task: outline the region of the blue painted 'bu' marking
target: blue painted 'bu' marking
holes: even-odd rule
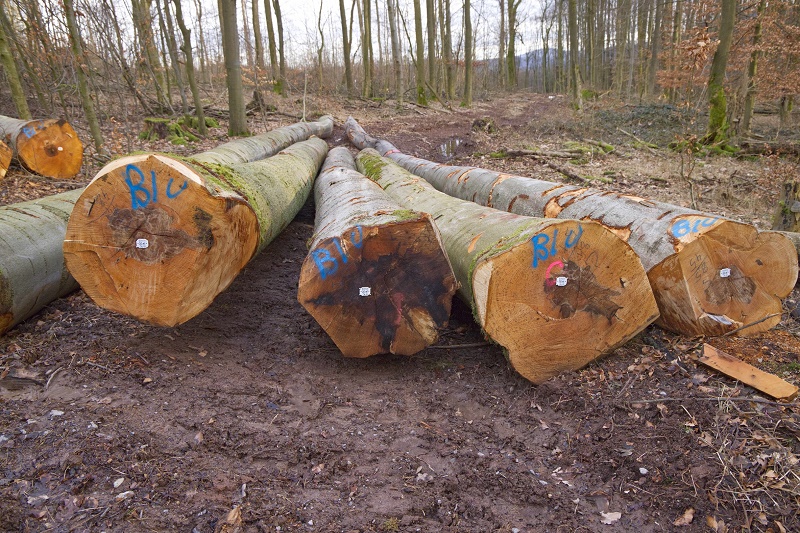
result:
[[[696,219],[692,225],[689,220],[683,219],[672,225],[671,231],[674,237],[680,238],[691,233],[695,233],[699,232],[701,228],[707,228],[713,226],[719,219],[712,217],[707,217],[709,218]]]
[[[533,256],[532,267],[537,268],[540,261],[544,261],[558,252],[558,229],[555,229],[551,237],[544,233],[536,234],[531,240],[533,247]],[[568,231],[563,243],[564,249],[569,249],[575,246],[581,238],[583,231],[582,226],[579,225],[576,233],[573,229]]]
[[[132,205],[132,209],[144,208],[151,203],[158,203],[158,194],[157,179],[155,171],[150,171],[150,189],[145,185],[146,178],[143,172],[136,165],[128,164],[125,170],[125,181],[130,190]],[[178,187],[177,191],[173,192],[172,187],[174,179],[170,178],[167,184],[165,192],[168,199],[172,199],[181,194],[188,186],[188,181],[184,180],[183,184]],[[133,174],[138,175],[138,179],[135,184],[132,178]]]
[[[28,126],[26,126],[22,128],[22,133],[24,133],[28,139],[35,135],[36,131],[32,128]]]
[[[315,249],[311,252],[311,256],[323,280],[330,276],[335,275],[339,268],[339,263],[348,264],[348,258],[341,241],[338,237],[332,240],[336,255],[331,252],[329,246]],[[354,230],[350,232],[348,240],[356,249],[360,249],[363,245],[363,232],[361,226],[356,226]]]

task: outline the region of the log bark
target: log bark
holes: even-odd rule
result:
[[[630,339],[657,318],[657,308],[640,261],[629,246],[602,225],[592,222],[524,217],[487,208],[440,193],[422,179],[412,175],[374,150],[366,149],[357,156],[358,169],[379,184],[393,199],[406,208],[429,213],[435,220],[460,286],[459,296],[472,307],[477,320],[487,335],[505,348],[511,365],[528,380],[539,383],[561,372],[580,368]]]
[[[0,115],[0,136],[13,150],[22,165],[32,172],[47,177],[58,179],[74,178],[81,169],[83,155],[83,145],[71,125],[64,119],[22,120]]]
[[[646,270],[660,310],[658,325],[685,335],[718,335],[742,328],[740,334],[754,334],[772,328],[780,322],[781,300],[791,292],[797,279],[798,257],[791,242],[776,232],[758,232],[755,227],[706,213],[627,195],[509,175],[479,168],[441,165],[402,153],[389,142],[372,138],[353,120],[347,120],[347,134],[356,146],[373,146],[405,168],[429,181],[437,189],[457,197],[518,214],[595,221],[604,225],[628,242],[640,257]]]
[[[355,170],[355,163],[348,149],[341,147],[331,150],[315,185],[316,224],[310,251],[302,266],[297,299],[330,336],[342,353],[348,357],[366,357],[381,353],[412,355],[437,341],[440,329],[446,326],[457,283],[436,227],[428,214],[406,209],[391,199],[380,187]]]
[[[274,129],[265,133],[231,141],[206,152],[196,155],[192,159],[200,163],[210,163],[223,165],[250,162],[273,156],[285,148],[314,136],[325,138],[331,135],[333,128],[333,116],[326,115],[314,122],[300,122],[287,126]]]
[[[11,148],[4,142],[0,141],[0,181],[4,178],[10,165],[13,156],[13,152]]]
[[[235,162],[226,165],[201,161],[205,156],[183,160],[160,154],[129,155],[105,166],[85,189],[70,217],[63,249],[69,270],[85,291],[98,305],[157,325],[172,326],[185,322],[204,310],[233,280],[241,269],[288,225],[308,197],[316,174],[327,152],[327,144],[322,139],[314,138],[295,144],[269,159],[246,163]],[[228,161],[217,154],[217,161]]]
[[[53,300],[66,295],[78,288],[78,284],[66,269],[61,249],[69,216],[74,204],[80,195],[81,190],[74,190],[44,198],[0,207],[0,335],[24,320],[32,316]]]

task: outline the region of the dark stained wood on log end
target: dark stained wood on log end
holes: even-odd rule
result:
[[[299,298],[301,303],[329,334],[344,355],[350,357],[365,357],[379,353],[414,354],[437,340],[439,330],[447,324],[456,282],[429,216],[421,215],[414,219],[376,226],[357,226],[342,236],[325,239],[310,252],[302,267]]]

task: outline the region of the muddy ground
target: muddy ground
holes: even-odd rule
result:
[[[438,344],[412,357],[382,356],[348,361],[296,300],[298,275],[313,228],[313,206],[307,205],[295,220],[204,313],[176,328],[153,327],[98,308],[80,291],[56,302],[0,339],[0,531],[283,531],[460,531],[800,531],[800,406],[777,403],[694,362],[703,340],[796,384],[800,382],[800,322],[790,313],[796,293],[788,300],[782,325],[754,338],[687,339],[653,327],[591,366],[534,386],[513,372],[499,347],[486,344],[468,309],[458,301]],[[679,108],[599,103],[578,118],[562,97],[522,94],[481,101],[472,109],[448,111],[394,103],[316,99],[306,103],[313,113],[332,112],[338,122],[330,145],[347,144],[340,124],[352,113],[370,133],[388,138],[402,150],[435,160],[479,165],[555,180],[567,179],[537,159],[491,157],[501,148],[558,150],[587,137],[615,144],[616,153],[550,160],[594,181],[596,186],[689,205],[768,228],[782,179],[798,171],[795,163],[777,158],[683,157],[665,148],[668,142],[699,131],[702,120]],[[87,164],[77,182],[50,182],[14,168],[0,185],[0,205],[83,185],[100,167],[87,148]],[[106,132],[119,153],[144,148],[191,153],[226,140],[222,128],[201,144],[184,148],[141,143],[129,134],[137,125],[125,129],[109,125]],[[288,115],[251,116],[255,131],[294,122]],[[474,119],[493,118],[498,131],[472,130]],[[279,110],[297,115],[301,101],[278,100]],[[758,117],[757,127],[771,135],[772,117]],[[649,149],[634,138],[662,146]]]

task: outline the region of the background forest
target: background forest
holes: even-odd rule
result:
[[[766,106],[780,114],[782,127],[787,123],[800,82],[800,3],[795,0],[587,0],[484,0],[464,3],[447,0],[356,0],[287,2],[279,0],[221,0],[217,3],[198,0],[2,0],[0,12],[0,53],[4,80],[0,88],[0,112],[21,117],[41,116],[85,117],[97,152],[109,151],[103,133],[108,125],[132,115],[202,115],[203,107],[230,109],[230,134],[246,133],[245,102],[255,92],[334,94],[411,102],[471,105],[474,94],[481,98],[500,90],[571,94],[576,109],[587,99],[614,98],[633,103],[658,102],[704,111],[711,103],[716,106],[707,141],[718,141],[717,135],[748,134],[754,108]]]

